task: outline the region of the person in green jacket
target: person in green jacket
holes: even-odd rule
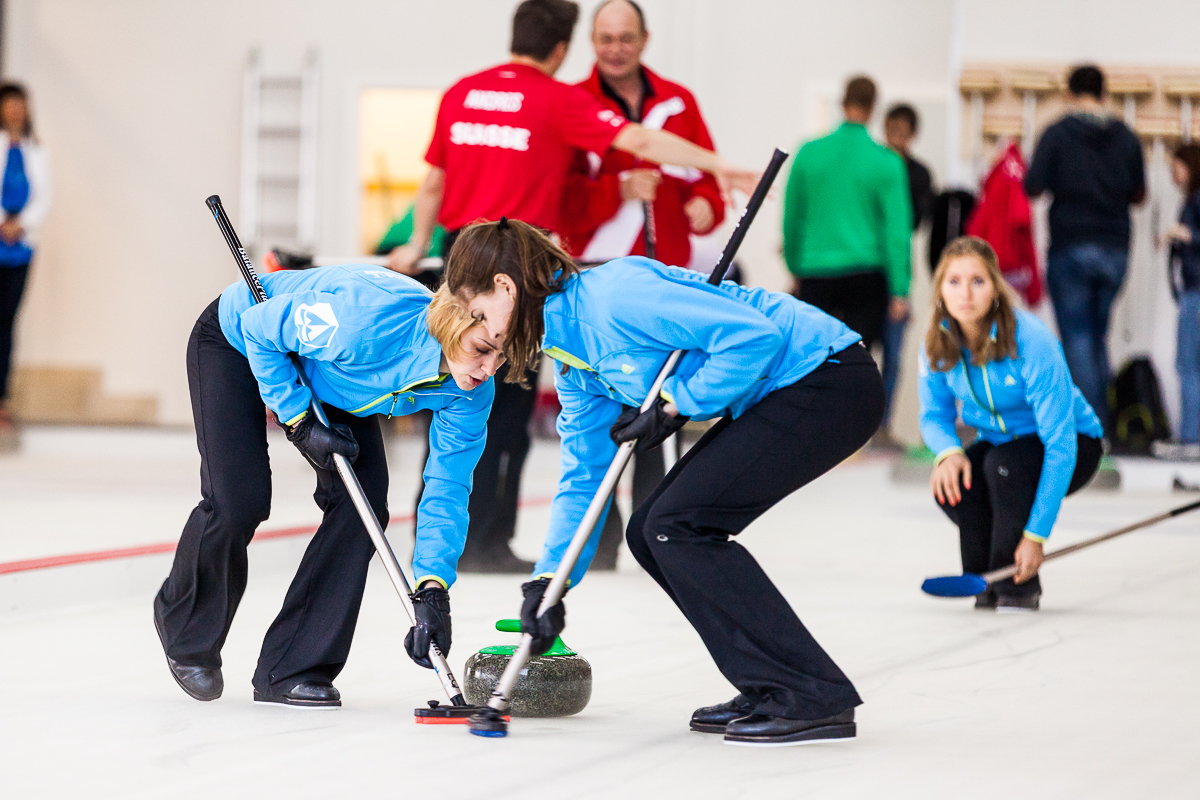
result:
[[[408,243],[413,233],[415,203],[410,202],[402,216],[393,220],[375,250],[375,255],[390,255],[393,250]],[[399,271],[413,278],[435,292],[442,281],[442,269],[430,270],[422,270],[414,268]],[[429,246],[425,255],[430,258],[443,258],[446,230],[439,225],[435,225],[431,234]]]
[[[894,152],[873,140],[866,127],[874,108],[877,88],[871,79],[860,75],[848,81],[843,101],[845,120],[834,132],[804,144],[795,156],[787,186],[783,222],[784,258],[795,280],[794,295],[840,320],[862,337],[865,347],[881,341],[885,319],[906,320],[910,310],[907,299],[911,274],[912,211],[905,162]]]

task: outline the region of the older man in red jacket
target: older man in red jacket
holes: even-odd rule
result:
[[[688,266],[691,256],[690,234],[707,234],[724,219],[724,205],[715,179],[695,169],[645,161],[612,149],[603,154],[579,152],[565,186],[562,214],[564,241],[571,254],[583,261],[598,262],[631,255],[646,255],[670,265]],[[660,77],[640,63],[649,36],[641,7],[629,0],[609,0],[598,7],[593,20],[592,40],[597,60],[591,75],[578,85],[595,96],[609,110],[644,127],[669,131],[707,150],[715,149],[693,95],[685,88]],[[633,500],[635,509],[653,492],[665,474],[664,456],[656,451],[635,456],[633,475]],[[624,530],[618,513],[610,513],[592,566],[602,569],[613,569]]]
[[[687,266],[691,253],[689,234],[706,234],[722,221],[725,209],[714,177],[691,168],[647,162],[623,152],[611,150],[604,154],[578,154],[564,194],[563,220],[565,239],[572,254],[584,261],[602,261],[629,255],[648,255],[670,265]],[[629,0],[607,0],[594,14],[592,40],[597,60],[591,75],[579,85],[612,111],[645,127],[670,131],[706,149],[714,150],[712,139],[690,91],[651,72],[639,61],[649,37],[641,7]]]

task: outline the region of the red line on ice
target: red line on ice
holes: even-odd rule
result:
[[[0,574],[6,574],[62,566],[173,552],[178,542],[162,542],[160,543],[114,549],[68,554],[0,563]],[[292,527],[257,531],[254,536],[252,542],[314,534],[318,525],[305,525]],[[520,502],[519,507],[524,508],[549,505],[551,497],[535,497]],[[389,525],[414,521],[412,513],[390,517]]]

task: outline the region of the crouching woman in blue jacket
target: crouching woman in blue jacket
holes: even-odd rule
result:
[[[185,524],[171,572],[154,601],[155,622],[172,674],[186,693],[199,700],[215,700],[223,690],[221,650],[247,582],[247,544],[270,511],[271,479],[263,403],[286,428],[288,438],[317,470],[316,500],[324,515],[264,641],[253,680],[254,700],[298,706],[338,706],[341,697],[332,683],[347,659],[374,547],[333,465],[334,453],[349,458],[377,518],[386,528],[388,474],[378,414],[398,415],[433,409],[423,495],[418,510],[413,568],[418,590],[413,597],[418,623],[405,640],[409,655],[426,668],[431,637],[447,654],[451,635],[448,593],[465,540],[471,476],[483,448],[494,386],[490,379],[504,359],[498,345],[444,292],[436,296],[413,280],[379,267],[347,265],[261,276],[269,300],[256,305],[244,283],[233,284],[199,316],[187,346],[187,369],[201,464],[201,500]],[[316,394],[324,404],[332,428],[325,427],[308,412],[312,394],[299,384],[289,352],[298,353]]]
[[[879,426],[885,401],[881,378],[858,335],[833,318],[785,294],[743,288],[729,282],[713,287],[700,274],[639,257],[621,258],[581,273],[554,244],[528,225],[503,221],[470,227],[460,235],[446,267],[447,285],[494,337],[501,337],[515,376],[542,351],[557,362],[556,385],[562,409],[556,425],[561,438],[561,476],[542,555],[524,592],[521,629],[534,635],[534,652],[548,649],[566,619],[560,603],[539,620],[535,614],[547,586],[621,442],[637,438],[639,451],[655,447],[689,419],[719,420],[677,464],[631,518],[626,535],[633,554],[696,628],[718,667],[740,693],[731,702],[698,710],[691,719],[692,730],[723,734],[729,744],[776,745],[854,737],[854,709],[861,701],[853,685],[807,630],[757,562],[733,537],[776,503],[855,453]],[[644,414],[637,411],[671,351],[685,351],[656,403]],[[570,586],[578,586],[598,543],[602,517],[571,576]]]
[[[1094,476],[1102,455],[1102,429],[1098,418],[1071,379],[1061,345],[1037,318],[1015,308],[992,249],[983,239],[965,236],[947,245],[934,276],[934,313],[920,364],[921,435],[937,456],[930,484],[936,501],[959,529],[963,571],[980,573],[1017,564],[1016,577],[998,583],[976,598],[976,608],[1010,612],[1037,611],[1042,587],[1037,574],[1043,559],[1043,544],[1049,536],[1064,497],[1085,485]],[[961,404],[963,421],[978,431],[978,438],[964,450],[956,431],[956,403]]]

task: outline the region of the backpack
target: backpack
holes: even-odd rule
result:
[[[1141,356],[1129,360],[1118,372],[1108,390],[1108,400],[1113,413],[1113,451],[1130,454],[1150,454],[1152,441],[1170,439],[1170,430],[1157,376],[1149,357]]]
[[[936,270],[943,250],[949,242],[965,233],[967,221],[975,209],[976,197],[969,191],[959,189],[946,191],[937,195],[933,202],[929,243],[929,266],[931,273]]]

